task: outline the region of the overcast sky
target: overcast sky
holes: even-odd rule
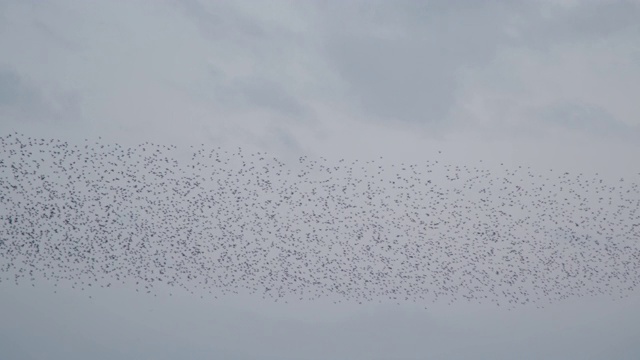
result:
[[[597,174],[613,179],[638,176],[640,166],[640,1],[543,0],[539,1],[223,1],[195,0],[71,1],[0,0],[0,136],[13,133],[78,141],[88,139],[134,145],[146,141],[183,146],[198,144],[265,151],[287,161],[303,155],[333,159],[384,159],[389,162],[417,163],[438,156],[452,164],[484,161],[489,164],[527,165],[544,172],[548,168]],[[637,359],[640,353],[640,294],[613,303],[610,299],[573,300],[541,309],[503,310],[492,307],[440,306],[428,311],[402,306],[303,304],[287,306],[249,299],[212,301],[189,296],[149,298],[123,288],[89,298],[66,288],[54,294],[45,282],[33,287],[0,284],[0,357],[10,359],[160,358],[291,359],[420,359],[425,358],[548,359]]]

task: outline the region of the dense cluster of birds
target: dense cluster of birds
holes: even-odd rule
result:
[[[74,144],[54,139],[39,139],[13,134],[0,137],[0,280],[20,282],[42,278],[52,282],[67,281],[77,288],[108,287],[118,283],[132,283],[140,291],[153,292],[158,285],[176,286],[198,294],[253,293],[266,298],[311,300],[327,297],[358,302],[388,299],[399,302],[466,301],[504,305],[542,304],[575,297],[608,294],[616,298],[636,289],[640,279],[640,186],[624,179],[613,182],[580,174],[550,172],[545,175],[524,167],[489,169],[479,166],[458,166],[432,160],[419,164],[383,164],[377,161],[314,160],[306,157],[286,164],[266,154],[202,146],[188,149],[147,143],[134,147],[87,141]]]

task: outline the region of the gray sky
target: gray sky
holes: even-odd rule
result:
[[[541,1],[211,1],[201,0],[71,1],[0,0],[0,137],[17,131],[29,136],[58,138],[79,142],[86,139],[131,145],[147,141],[184,146],[200,144],[267,152],[286,161],[305,155],[336,160],[341,158],[416,163],[436,158],[455,164],[526,165],[542,172],[549,169],[639,179],[640,129],[640,3],[636,1],[545,0]],[[0,283],[0,319],[0,344],[0,357],[33,359],[134,358],[320,359],[519,358],[580,359],[637,358],[640,350],[636,337],[640,332],[640,294],[613,302],[609,299],[574,299],[542,309],[530,308],[507,311],[490,306],[438,305],[427,311],[407,305],[299,304],[281,305],[249,298],[208,300],[184,294],[169,298],[144,296],[125,288],[95,294],[92,299],[71,289],[40,283],[35,287]]]

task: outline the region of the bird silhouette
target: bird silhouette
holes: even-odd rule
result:
[[[637,288],[640,277],[640,186],[627,178],[611,183],[597,177],[560,171],[539,173],[524,167],[492,169],[427,160],[420,164],[384,164],[374,161],[332,161],[304,156],[289,165],[264,153],[245,153],[242,148],[231,150],[193,145],[187,158],[182,148],[146,142],[134,147],[98,142],[70,143],[55,139],[37,139],[14,133],[0,139],[0,280],[20,283],[41,277],[55,283],[66,282],[79,291],[94,287],[111,288],[115,283],[134,284],[136,290],[151,294],[159,284],[182,288],[192,294],[227,294],[245,292],[272,299],[311,301],[327,297],[342,301],[368,302],[388,299],[398,303],[463,302],[491,303],[509,307],[548,303],[584,296],[625,296]]]

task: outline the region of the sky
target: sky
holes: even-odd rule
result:
[[[487,168],[525,165],[542,173],[550,170],[597,175],[612,181],[622,178],[639,180],[640,134],[640,1],[541,0],[537,1],[219,1],[195,0],[71,1],[0,0],[0,136],[16,133],[80,143],[86,139],[132,146],[146,142],[184,147],[198,145],[265,152],[290,163],[304,155],[312,158],[378,160],[384,164],[415,163],[436,159],[452,164],[477,164],[481,159]],[[408,305],[307,303],[283,305],[249,298],[202,299],[189,294],[149,297],[125,287],[96,293],[90,300],[84,293],[42,282],[32,286],[0,282],[0,319],[0,351],[0,357],[16,359],[150,358],[301,359],[407,359],[437,358],[526,359],[637,359],[640,352],[640,292],[616,301],[606,298],[573,299],[546,307],[505,310],[491,306],[437,305],[427,311]]]

